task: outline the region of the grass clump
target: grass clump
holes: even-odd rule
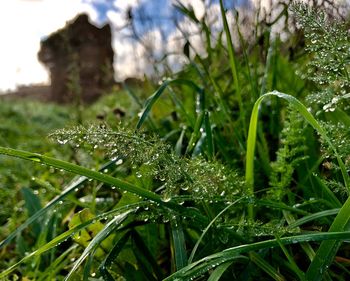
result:
[[[0,247],[4,249],[0,279],[11,275],[38,280],[174,280],[287,280],[348,280],[347,262],[349,233],[346,228],[350,219],[349,178],[349,148],[347,144],[349,119],[347,104],[347,63],[348,35],[343,23],[330,21],[323,13],[312,11],[307,5],[295,4],[293,10],[304,29],[308,53],[301,53],[298,62],[292,61],[278,38],[273,39],[268,27],[263,43],[237,51],[233,46],[232,35],[224,5],[220,0],[220,14],[224,29],[214,46],[206,21],[197,21],[193,12],[182,5],[177,6],[190,20],[198,24],[207,41],[207,56],[186,54],[191,64],[173,78],[164,80],[160,86],[152,86],[155,93],[143,102],[144,96],[131,93],[118,103],[112,96],[100,101],[81,115],[79,122],[90,125],[68,126],[50,133],[50,138],[61,145],[46,144],[41,154],[1,146],[0,154],[32,161],[35,175],[39,175],[42,188],[56,191],[42,196],[24,187],[26,181],[17,181],[28,217],[13,221],[19,227],[3,237]],[[303,65],[308,65],[309,82],[297,77],[292,69],[302,72]],[[13,177],[25,177],[13,166],[8,174]],[[77,176],[67,183],[67,177],[60,169]],[[121,116],[119,109],[127,106],[133,110]],[[238,35],[241,46],[249,46],[243,37]],[[217,61],[229,61],[223,68]],[[57,154],[61,149],[70,153]],[[103,110],[103,119],[97,112]],[[11,193],[2,193],[4,199]],[[15,238],[18,246],[13,250]],[[234,26],[239,35],[239,26]]]

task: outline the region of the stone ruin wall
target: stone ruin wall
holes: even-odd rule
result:
[[[41,47],[38,56],[39,60],[45,65],[50,72],[51,86],[50,96],[49,100],[60,103],[81,102],[86,103],[90,103],[98,99],[102,94],[110,89],[114,83],[113,59],[114,53],[112,48],[111,29],[108,24],[100,28],[95,26],[90,23],[87,15],[83,14],[78,16],[72,21],[68,23],[64,28],[57,31],[41,42]]]

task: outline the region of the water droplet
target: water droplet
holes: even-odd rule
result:
[[[66,144],[68,141],[68,139],[65,139],[61,140],[63,139],[58,139],[57,142],[62,145]]]
[[[164,194],[163,198],[162,196],[162,201],[165,202],[169,202],[171,200],[171,196],[170,196],[166,194]]]

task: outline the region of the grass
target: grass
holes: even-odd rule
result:
[[[303,5],[292,6],[304,29],[308,52],[293,47],[300,57],[297,61],[290,59],[285,43],[267,36],[261,45],[245,41],[237,25],[235,31],[243,49],[239,52],[233,48],[233,37],[222,0],[220,6],[223,31],[214,47],[208,24],[196,18],[194,12],[179,3],[177,8],[201,28],[207,45],[208,57],[187,55],[191,63],[180,72],[158,86],[146,82],[145,87],[154,93],[148,96],[142,89],[130,88],[110,94],[72,118],[73,109],[37,104],[1,104],[0,109],[8,119],[3,125],[0,149],[2,193],[0,199],[3,209],[1,215],[0,280],[15,280],[19,278],[35,280],[323,280],[349,280],[348,242],[350,235],[347,227],[350,217],[348,139],[349,135],[348,94],[341,91],[348,88],[347,62],[337,49],[347,45],[342,23],[329,21]],[[319,52],[329,52],[333,60],[326,78],[323,57]],[[302,72],[306,65],[311,82],[294,74]],[[329,33],[337,34],[335,42],[327,43]]]

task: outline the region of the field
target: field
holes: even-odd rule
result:
[[[223,29],[215,42],[205,21],[199,21],[193,12],[183,6],[177,6],[183,14],[199,26],[207,40],[206,55],[190,55],[191,46],[183,49],[190,62],[180,72],[167,74],[159,85],[148,79],[140,85],[113,90],[95,103],[83,108],[25,101],[1,101],[0,112],[3,121],[0,126],[0,280],[294,280],[350,280],[349,222],[350,218],[350,144],[349,77],[350,43],[348,22],[297,3],[286,9],[295,16],[299,27],[284,40],[272,35],[270,26],[259,24],[260,36],[246,41],[240,30],[240,25],[229,26],[223,4],[220,0]],[[238,49],[233,47],[233,33],[240,44]]]

